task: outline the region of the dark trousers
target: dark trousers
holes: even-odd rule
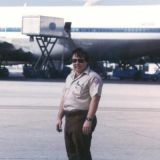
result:
[[[83,134],[82,129],[85,119],[86,119],[87,111],[78,111],[74,113],[69,113],[65,114],[66,119],[65,126],[65,141],[66,149],[69,160],[92,160],[90,149],[91,145],[92,133],[88,135]],[[96,116],[95,116],[92,122],[92,132],[94,131],[97,121]]]

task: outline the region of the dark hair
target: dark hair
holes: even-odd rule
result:
[[[72,58],[74,54],[75,55],[80,58],[84,58],[86,62],[89,62],[89,58],[88,53],[81,48],[76,48],[76,49],[72,51]]]

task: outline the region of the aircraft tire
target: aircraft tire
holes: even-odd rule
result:
[[[0,69],[0,77],[3,78],[8,78],[9,76],[9,72],[7,68],[5,67],[1,68]]]

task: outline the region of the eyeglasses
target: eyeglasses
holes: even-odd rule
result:
[[[76,63],[76,62],[80,63],[84,63],[85,60],[83,59],[72,59],[72,63]]]

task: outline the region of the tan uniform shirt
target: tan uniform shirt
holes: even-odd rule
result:
[[[101,77],[95,72],[93,71],[88,67],[83,73],[81,73],[78,77],[74,78],[75,76],[75,72],[73,71],[69,74],[66,80],[65,88],[64,91],[65,91],[64,96],[64,110],[68,110],[67,111],[78,109],[76,110],[88,110],[91,99],[91,97],[95,96],[97,93],[100,97],[101,96],[102,86],[103,85]]]

